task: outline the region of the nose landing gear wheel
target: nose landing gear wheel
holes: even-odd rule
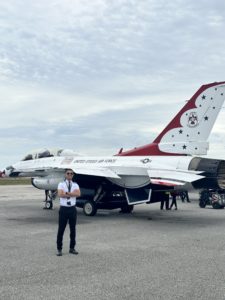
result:
[[[48,201],[44,203],[46,204],[45,205],[43,209],[52,209],[53,208],[53,204],[52,201]]]

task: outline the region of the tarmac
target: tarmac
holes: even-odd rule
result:
[[[161,211],[158,203],[150,205],[145,204],[136,206],[132,214],[122,214],[117,210],[110,211],[99,210],[95,217],[85,217],[82,210],[78,208],[77,239],[77,248],[79,255],[68,254],[69,240],[69,231],[67,227],[64,237],[63,257],[56,257],[56,240],[58,216],[58,200],[56,200],[53,210],[42,210],[44,192],[36,189],[31,186],[0,186],[0,299],[46,299],[107,300],[114,299],[135,300],[205,299],[225,300],[225,210],[215,210],[210,207],[203,209],[199,208],[197,201],[191,196],[192,203],[183,203],[178,200],[178,210]]]

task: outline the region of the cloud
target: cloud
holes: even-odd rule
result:
[[[111,3],[107,1],[53,1],[39,1],[35,3],[24,1],[12,7],[9,3],[8,9],[1,8],[5,23],[1,33],[4,50],[3,57],[17,66],[11,67],[16,81],[17,77],[23,80],[32,80],[49,85],[60,84],[69,88],[83,88],[83,84],[89,82],[97,76],[99,80],[107,78],[111,80],[122,74],[126,76],[132,74],[139,76],[146,73],[158,77],[165,68],[173,73],[184,67],[184,63],[180,63],[185,55],[186,62],[192,63],[192,68],[200,68],[202,63],[211,63],[203,60],[202,49],[205,58],[218,36],[214,35],[220,32],[220,27],[224,25],[221,13],[217,10],[213,12],[206,12],[203,18],[199,21],[203,8],[192,3],[186,4],[180,1],[165,4],[165,1],[141,1],[119,1]],[[214,29],[208,41],[204,32],[208,29],[213,20],[220,20],[218,29]],[[219,42],[224,43],[221,38]]]

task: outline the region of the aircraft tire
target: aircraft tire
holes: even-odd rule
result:
[[[202,201],[200,201],[199,204],[200,208],[205,208],[206,207],[206,203]]]
[[[96,214],[97,210],[97,208],[95,202],[91,200],[86,200],[83,207],[83,211],[86,216],[94,216]]]
[[[49,210],[53,208],[53,202],[52,201],[49,201],[45,202],[44,210],[45,209],[49,209]]]

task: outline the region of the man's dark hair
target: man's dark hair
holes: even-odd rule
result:
[[[66,170],[65,168],[65,173],[68,171],[72,171],[74,174],[74,171],[72,169],[68,168]]]

